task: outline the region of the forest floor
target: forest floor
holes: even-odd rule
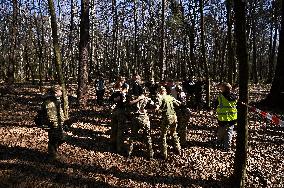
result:
[[[41,94],[37,88],[29,84],[19,84],[14,86],[13,92],[7,92],[4,87],[0,87],[1,94],[0,101],[0,187],[85,187],[208,187],[229,187],[228,179],[233,172],[233,166],[235,147],[234,141],[232,151],[228,152],[221,151],[214,146],[217,122],[213,111],[192,111],[188,132],[188,142],[186,147],[182,149],[182,156],[174,155],[171,145],[168,160],[162,160],[159,156],[160,150],[159,145],[159,130],[156,124],[151,127],[154,146],[155,155],[153,160],[147,160],[145,146],[140,142],[136,142],[140,149],[136,145],[134,155],[130,158],[118,154],[109,147],[109,116],[104,109],[90,105],[89,109],[79,112],[70,100],[70,116],[72,120],[72,124],[68,134],[67,142],[61,145],[59,149],[61,159],[56,162],[50,162],[47,158],[47,144],[48,140],[46,131],[35,126],[33,119],[40,104]],[[284,130],[274,125],[254,114],[249,113],[249,139],[247,174],[247,187],[284,187]],[[252,100],[259,100],[267,93],[269,86],[250,86]],[[92,94],[91,102],[95,98]]]

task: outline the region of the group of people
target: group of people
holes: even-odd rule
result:
[[[166,87],[157,85],[152,81],[148,86],[149,94],[147,97],[146,90],[142,87],[139,75],[134,75],[132,79],[127,83],[124,79],[120,79],[115,83],[113,92],[109,99],[113,105],[111,128],[111,142],[113,147],[119,152],[121,152],[125,140],[129,141],[127,149],[128,156],[130,156],[133,150],[133,143],[138,136],[139,130],[142,130],[144,139],[146,140],[148,148],[148,157],[153,159],[154,153],[152,145],[150,118],[148,112],[149,110],[153,112],[159,112],[161,117],[161,138],[162,144],[161,151],[164,159],[168,158],[167,145],[167,136],[168,132],[173,137],[175,150],[177,154],[181,154],[181,148],[180,141],[183,146],[186,141],[186,129],[189,116],[189,111],[186,105],[186,96],[180,86],[176,86],[175,97],[168,93]]]
[[[159,126],[161,134],[160,138],[161,142],[161,153],[163,158],[167,159],[168,155],[167,148],[167,135],[169,132],[174,142],[174,147],[177,154],[181,153],[181,147],[185,146],[187,141],[187,129],[190,117],[190,113],[188,99],[193,99],[187,96],[187,93],[183,91],[183,85],[176,84],[172,82],[156,84],[153,78],[147,83],[145,83],[143,88],[139,75],[134,75],[130,81],[126,82],[124,78],[119,78],[114,86],[114,91],[110,98],[111,103],[115,106],[113,106],[111,129],[112,131],[111,138],[112,146],[119,152],[121,152],[124,141],[129,140],[128,147],[128,155],[131,155],[133,148],[133,140],[138,137],[138,130],[143,130],[145,140],[146,140],[148,148],[148,157],[153,158],[154,152],[152,148],[151,129],[151,124],[148,112],[160,114],[160,126]],[[217,136],[218,140],[216,145],[221,148],[227,151],[230,150],[233,133],[233,129],[237,119],[237,99],[232,92],[232,88],[230,84],[226,83],[222,83],[217,86],[221,89],[221,93],[215,101],[215,106],[217,113],[218,125]],[[153,105],[146,105],[151,103]]]
[[[111,125],[110,142],[112,147],[119,153],[126,151],[127,155],[130,157],[133,151],[135,140],[142,136],[146,142],[149,160],[154,157],[154,153],[151,132],[151,117],[149,113],[158,115],[160,121],[159,126],[161,134],[160,141],[161,154],[164,159],[168,159],[168,150],[167,139],[169,133],[173,141],[176,154],[181,154],[181,147],[186,146],[187,138],[187,129],[190,117],[190,111],[188,107],[188,98],[187,93],[183,91],[184,85],[177,85],[172,82],[171,84],[158,84],[152,79],[143,86],[139,74],[134,74],[131,80],[127,81],[123,77],[119,77],[114,85],[109,101],[111,104]],[[227,83],[223,83],[218,85],[221,91],[215,103],[217,113],[218,125],[217,135],[218,141],[217,145],[224,150],[230,150],[234,125],[236,124],[237,116],[237,99],[231,91],[232,89],[231,85]],[[61,95],[61,91],[60,87],[52,87],[47,94],[43,106],[47,111],[47,115],[50,125],[48,132],[49,141],[48,144],[48,152],[52,158],[57,158],[57,149],[64,140],[63,125],[65,119],[62,111],[60,99]],[[99,105],[103,105],[103,94],[99,101]],[[98,79],[98,86],[103,85]],[[105,89],[102,87],[97,90]]]

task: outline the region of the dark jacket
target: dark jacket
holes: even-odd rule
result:
[[[128,99],[128,96],[124,94],[120,91],[116,91],[110,96],[109,100],[111,103],[116,105],[116,109],[124,109],[126,108],[126,104]]]

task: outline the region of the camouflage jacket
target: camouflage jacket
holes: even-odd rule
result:
[[[166,95],[161,95],[159,98],[159,106],[160,110],[162,113],[162,115],[170,116],[171,115],[176,115],[175,108],[175,106],[179,106],[180,104],[180,102],[170,95],[164,94]]]
[[[46,109],[47,113],[47,118],[50,123],[50,127],[53,128],[59,128],[57,127],[62,126],[65,120],[64,114],[59,101],[54,97],[47,97],[43,104]]]

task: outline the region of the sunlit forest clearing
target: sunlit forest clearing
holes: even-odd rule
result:
[[[284,181],[284,82],[284,5],[282,0],[224,0],[220,1],[208,0],[161,0],[157,1],[145,0],[65,0],[9,0],[0,3],[0,172],[0,187],[159,187],[283,187]],[[138,99],[154,99],[145,111],[138,110],[140,114],[149,116],[150,127],[147,133],[151,138],[154,155],[149,159],[144,133],[141,127],[137,132],[133,131],[134,116],[127,116],[122,124],[128,131],[122,130],[122,152],[113,147],[114,114],[123,108],[123,113],[134,114],[126,110],[136,99],[133,93],[139,90]],[[161,102],[163,91],[183,105],[187,111],[186,133],[186,142],[182,144],[180,152],[175,151],[175,134],[169,125],[168,146],[168,157],[164,158],[163,126],[164,119]],[[220,128],[220,108],[229,108],[220,106],[220,96],[224,95],[221,85],[229,85],[230,93],[236,97],[236,103],[227,103],[237,109],[237,118],[234,126],[231,147],[227,150],[218,145],[218,132]],[[46,102],[51,92],[59,102],[55,101],[55,122],[58,127],[38,126],[36,118],[44,105],[49,106]],[[56,158],[50,158],[52,134],[52,130],[59,127],[62,132],[62,142],[56,146]],[[177,135],[182,142],[181,137],[178,112],[179,106],[175,106]],[[117,92],[126,98],[122,104],[110,98]],[[132,137],[135,137],[132,156],[127,155]],[[184,94],[184,104],[178,97],[179,87]],[[45,115],[51,117],[49,110]]]

